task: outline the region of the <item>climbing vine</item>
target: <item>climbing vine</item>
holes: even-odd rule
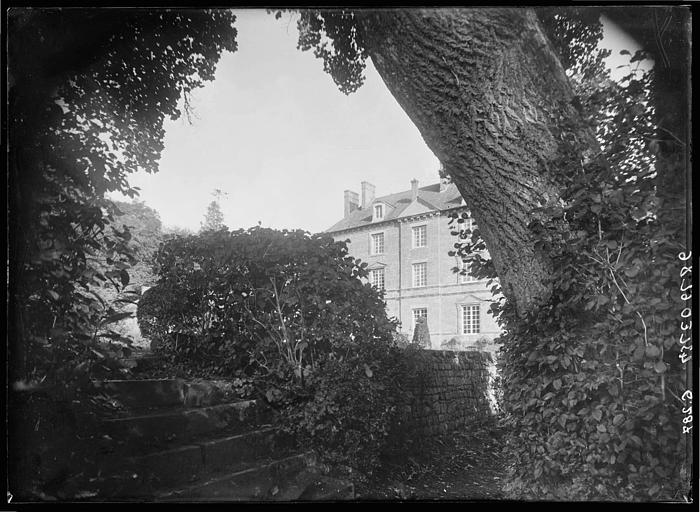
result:
[[[637,68],[645,53],[620,52],[629,56],[628,73],[618,82],[611,81],[596,59],[583,60],[569,49],[571,76],[585,120],[596,133],[603,152],[592,161],[580,161],[585,148],[576,140],[574,127],[562,122],[558,136],[562,141],[557,168],[564,191],[560,203],[538,209],[529,227],[535,236],[535,249],[546,253],[553,261],[552,296],[546,304],[524,317],[518,315],[512,303],[503,298],[491,308],[504,329],[499,364],[503,380],[503,406],[508,434],[505,450],[512,463],[507,488],[512,496],[554,499],[683,499],[683,475],[687,470],[681,420],[686,378],[678,335],[678,316],[683,306],[679,295],[678,254],[686,249],[676,241],[683,238],[663,227],[658,220],[652,73]],[[454,215],[455,253],[471,263],[474,276],[496,278],[492,263],[476,253],[485,248],[477,228],[472,232],[461,228],[465,215]],[[550,19],[550,36],[567,27],[575,26],[555,13]],[[568,38],[581,36],[575,29]]]

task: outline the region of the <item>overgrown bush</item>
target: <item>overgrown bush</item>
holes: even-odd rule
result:
[[[333,241],[331,237],[296,231],[279,231],[257,227],[246,230],[208,232],[164,242],[156,257],[159,283],[145,293],[139,308],[139,320],[159,346],[160,353],[174,362],[186,365],[200,376],[224,376],[252,383],[258,397],[280,412],[280,427],[321,450],[333,461],[346,463],[363,471],[372,471],[403,397],[399,381],[398,348],[394,340],[396,322],[387,318],[382,294],[358,278],[367,277],[366,265],[348,255],[346,244]]]

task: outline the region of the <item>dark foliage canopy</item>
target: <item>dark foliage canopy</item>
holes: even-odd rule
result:
[[[233,14],[225,10],[51,9],[13,9],[8,13],[10,195],[10,294],[12,302],[11,329],[15,342],[10,348],[14,378],[42,377],[39,367],[45,349],[67,350],[72,359],[76,350],[86,355],[106,306],[90,289],[109,283],[120,288],[129,284],[128,268],[136,261],[129,248],[130,230],[112,225],[116,210],[103,194],[116,190],[132,197],[138,192],[128,184],[127,175],[138,170],[155,172],[162,148],[164,117],[177,118],[189,92],[214,76],[215,65],[222,52],[236,50]],[[107,272],[98,267],[99,254],[106,256]]]

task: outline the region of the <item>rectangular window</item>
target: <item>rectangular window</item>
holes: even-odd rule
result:
[[[369,278],[370,282],[375,288],[383,290],[385,285],[385,276],[384,269],[384,268],[371,270],[369,274]]]
[[[413,236],[413,248],[424,247],[427,245],[427,228],[426,224],[421,226],[416,226],[412,228]]]
[[[461,314],[462,323],[462,334],[475,334],[480,332],[480,305],[461,305],[462,315]]]
[[[472,217],[471,216],[465,219],[464,218],[460,230],[462,235],[470,237],[473,232],[477,227]],[[467,236],[467,229],[470,232]]]
[[[413,287],[422,287],[427,285],[427,262],[417,263],[412,265],[413,273]]]
[[[466,271],[466,274],[459,274],[459,283],[461,284],[475,281],[478,280],[469,274],[471,264],[463,261],[464,260],[459,259],[459,265],[460,271]]]
[[[371,254],[376,255],[384,253],[384,233],[377,233],[371,235]]]
[[[379,220],[383,219],[383,205],[379,204],[381,205],[375,205],[374,208],[374,218],[375,220]]]
[[[472,233],[475,228],[475,226],[472,218],[471,217],[466,220],[465,230],[466,229],[467,229],[471,231]]]
[[[412,310],[412,325],[411,332],[412,334],[415,330],[415,326],[418,318],[422,317],[427,319],[427,308],[417,308]]]

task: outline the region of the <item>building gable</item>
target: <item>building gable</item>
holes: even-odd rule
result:
[[[399,216],[399,218],[407,217],[430,212],[436,210],[428,205],[428,204],[419,198],[413,202],[403,210]]]

